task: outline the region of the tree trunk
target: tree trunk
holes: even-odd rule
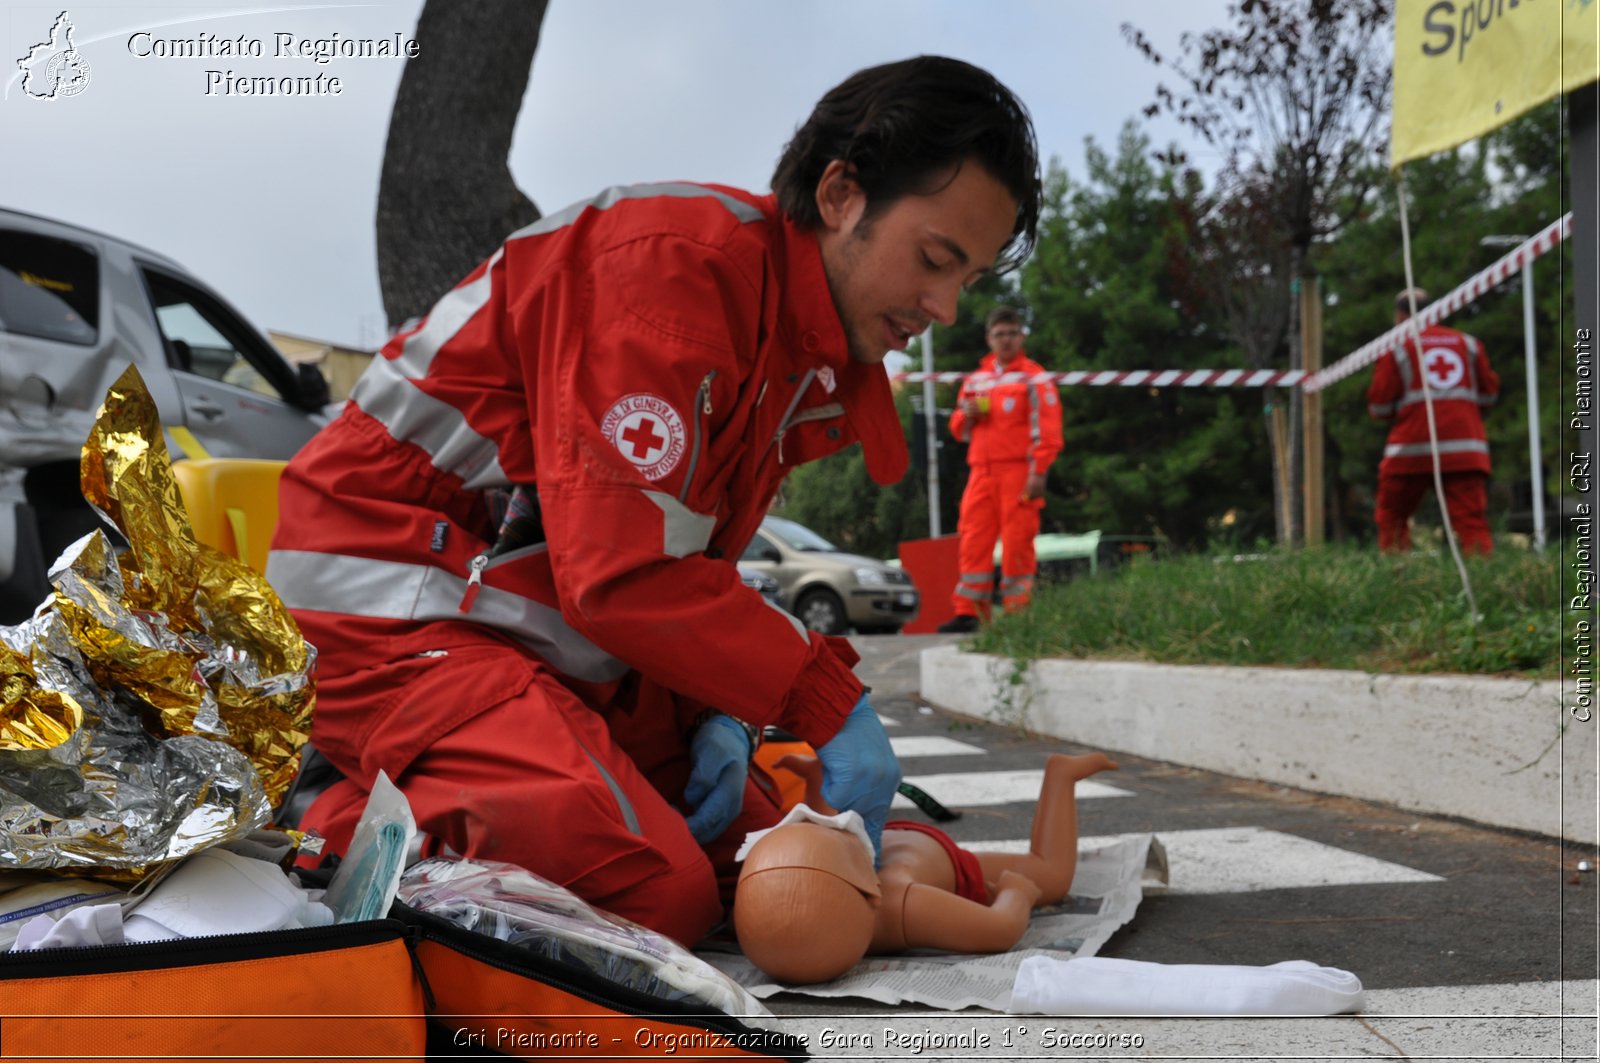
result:
[[[526,90],[548,0],[426,0],[415,31],[419,54],[405,63],[392,112],[381,174],[376,223],[379,276],[386,317],[391,330],[427,312],[433,303],[497,248],[507,234],[541,217],[536,205],[514,185],[507,161],[516,119]]]
[[[1304,542],[1307,547],[1321,546],[1325,539],[1325,518],[1326,500],[1324,462],[1323,394],[1296,387],[1294,392],[1301,400],[1304,431],[1302,445]],[[1322,369],[1322,314],[1319,276],[1313,274],[1301,279],[1301,366],[1309,375]]]
[[[1292,515],[1290,503],[1290,489],[1288,433],[1286,406],[1277,388],[1264,388],[1262,393],[1271,460],[1273,493],[1273,511],[1277,543],[1282,547],[1292,542]]]
[[[1288,493],[1287,507],[1290,515],[1290,543],[1297,544],[1303,542],[1302,412],[1302,391],[1297,387],[1290,389],[1288,405]],[[1303,370],[1303,356],[1301,340],[1301,292],[1307,279],[1301,276],[1306,260],[1305,254],[1298,248],[1294,252],[1291,276],[1295,278],[1290,294],[1290,321],[1287,335],[1290,347],[1290,370]]]

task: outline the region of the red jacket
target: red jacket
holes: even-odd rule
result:
[[[641,677],[686,701],[716,707],[757,725],[775,722],[817,746],[831,738],[860,695],[848,642],[816,636],[741,583],[734,564],[789,469],[861,440],[872,477],[885,484],[903,475],[908,455],[884,370],[851,361],[814,238],[782,218],[773,199],[721,187],[671,184],[613,189],[516,232],[412,329],[393,338],[357,385],[343,414],[304,449],[285,470],[269,577],[332,674],[487,638],[512,639],[547,662],[595,708],[638,697]],[[507,488],[524,486],[509,532],[495,549]]]
[[[1448,327],[1434,326],[1421,331],[1420,339],[1433,405],[1442,472],[1491,471],[1490,455],[1480,409],[1494,405],[1501,385],[1478,339]],[[1369,413],[1376,419],[1393,419],[1380,468],[1380,475],[1406,475],[1432,472],[1431,448],[1421,373],[1414,341],[1407,341],[1403,355],[1398,349],[1378,360],[1368,392]]]
[[[963,382],[958,398],[988,399],[989,410],[973,422],[958,408],[951,417],[950,428],[954,438],[967,442],[969,434],[968,463],[974,465],[1000,461],[1029,461],[1031,472],[1045,473],[1063,447],[1061,406],[1056,385],[1022,379],[1047,371],[1020,352],[1003,372],[998,371],[996,355],[991,351],[981,362],[977,370]]]

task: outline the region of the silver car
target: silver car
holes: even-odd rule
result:
[[[137,365],[167,429],[186,428],[210,456],[287,459],[327,421],[328,385],[313,365],[292,365],[232,306],[179,264],[151,250],[88,229],[0,207],[0,624],[22,620],[48,591],[44,569],[61,548],[99,524],[79,492],[79,453],[107,389],[130,364]],[[168,445],[175,456],[181,453],[174,436]]]
[[[777,579],[783,605],[809,628],[826,634],[843,635],[852,627],[860,634],[893,633],[916,617],[921,599],[907,572],[879,560],[846,553],[809,528],[785,518],[767,517],[740,559],[741,566],[756,569]]]

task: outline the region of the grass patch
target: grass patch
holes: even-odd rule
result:
[[[1490,558],[1466,558],[1482,618],[1472,624],[1456,571],[1448,556],[1386,556],[1369,549],[1331,547],[1271,553],[1249,562],[1190,555],[1136,561],[1117,573],[1041,587],[1030,610],[998,619],[974,636],[977,651],[1025,660],[1058,657],[1140,660],[1165,663],[1344,668],[1375,672],[1496,674],[1556,679],[1560,668],[1559,550],[1540,554],[1503,548]]]

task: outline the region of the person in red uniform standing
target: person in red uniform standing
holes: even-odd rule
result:
[[[997,539],[1002,546],[1001,599],[1006,612],[1018,611],[1030,603],[1037,565],[1033,540],[1038,534],[1047,470],[1062,448],[1062,418],[1058,392],[1054,384],[1030,379],[1046,370],[1023,353],[1023,318],[1014,308],[998,307],[986,317],[986,331],[991,350],[963,384],[949,425],[954,438],[968,442],[969,479],[963,494],[958,521],[958,581],[953,594],[954,617],[939,627],[940,632],[963,633],[977,630],[980,616],[987,617],[994,590],[993,553]]]
[[[1420,358],[1417,342],[1411,340],[1378,361],[1368,392],[1369,414],[1376,419],[1393,421],[1380,465],[1375,514],[1381,551],[1402,552],[1411,549],[1410,520],[1425,493],[1434,485],[1432,451],[1424,395],[1424,378],[1432,398],[1445,506],[1463,552],[1492,553],[1492,542],[1486,518],[1490,453],[1480,410],[1494,405],[1501,384],[1477,338],[1436,324],[1420,331]],[[1426,291],[1408,288],[1396,297],[1396,324],[1409,320],[1412,300],[1420,307],[1429,300]]]
[[[302,819],[342,851],[380,769],[397,783],[434,847],[527,867],[599,906],[691,944],[718,920],[737,875],[732,857],[745,832],[777,821],[777,803],[747,772],[761,726],[776,723],[817,748],[833,805],[857,810],[879,834],[901,774],[882,727],[852,669],[858,658],[847,641],[814,634],[741,583],[735,564],[788,470],[859,441],[874,480],[888,484],[903,474],[908,456],[882,360],[933,321],[952,322],[959,292],[990,269],[1013,266],[1033,243],[1039,206],[1038,156],[1026,108],[989,73],[953,59],[924,57],[860,71],[827,94],[781,155],[770,195],[687,183],[616,188],[515,232],[418,324],[393,337],[353,391],[349,405],[285,469],[268,576],[320,654],[313,746],[342,778],[318,796]]]

